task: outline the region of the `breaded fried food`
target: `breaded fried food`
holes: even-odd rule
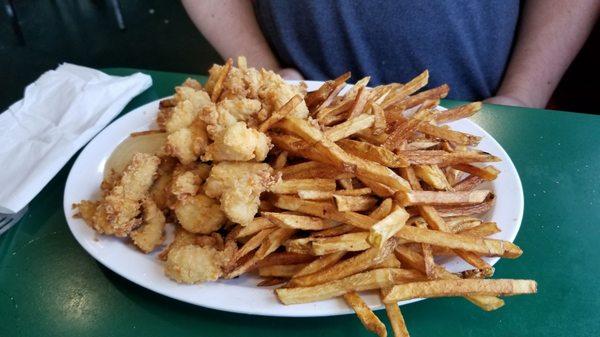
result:
[[[191,284],[217,280],[218,278],[222,276],[225,270],[230,268],[233,261],[233,257],[237,246],[234,241],[227,241],[222,251],[213,246],[209,245],[202,246],[194,244],[181,245],[173,248],[169,251],[165,266],[165,274],[169,277],[177,282]]]
[[[216,135],[220,134],[224,129],[238,122],[245,122],[251,126],[256,126],[257,122],[257,115],[262,106],[259,100],[249,99],[241,97],[235,97],[237,98],[225,99],[202,110],[202,116],[207,124],[206,129],[210,138],[214,140]]]
[[[220,229],[225,223],[227,219],[225,215],[221,209],[218,201],[203,194],[199,194],[182,200],[181,200],[174,205],[174,210],[177,220],[184,229],[192,233],[209,234]]]
[[[164,128],[169,134],[183,128],[189,127],[194,121],[202,109],[213,104],[210,99],[207,93],[201,90],[197,91],[188,87],[177,87],[174,99],[177,104],[173,107],[171,112],[164,122]]]
[[[252,160],[259,161],[263,161],[266,157],[271,147],[271,143],[269,137],[263,133],[252,128],[248,128],[245,122],[236,122],[226,128],[214,137],[214,142],[207,147],[205,153],[202,157],[202,161],[248,161]]]
[[[208,143],[208,135],[206,129],[206,123],[201,118],[197,118],[189,125],[168,134],[164,150],[166,154],[176,157],[182,164],[188,164],[197,160],[199,156],[203,154]]]
[[[138,228],[132,231],[129,235],[133,242],[139,249],[145,253],[150,253],[164,242],[164,232],[166,220],[164,215],[151,198],[147,198],[142,201],[143,215],[142,225]]]
[[[165,274],[170,278],[177,282],[191,284],[217,280],[222,274],[221,266],[222,264],[220,252],[212,247],[203,247],[196,245],[187,245],[180,247],[176,247],[169,252],[165,266]]]
[[[99,201],[82,200],[80,203],[73,204],[72,207],[76,210],[75,217],[83,219],[86,223],[92,227],[94,227],[93,222],[93,218],[96,211],[97,206],[99,205]]]
[[[220,199],[221,208],[227,216],[230,221],[244,225],[252,220],[257,212],[260,202],[259,198],[261,193],[269,189],[278,179],[270,165],[263,163],[233,162],[222,162],[213,166],[205,185],[205,192],[207,196]]]
[[[101,201],[94,215],[92,224],[97,231],[104,234],[113,234],[117,236],[124,237],[128,235],[130,231],[140,224],[141,220],[137,218],[140,212],[141,199],[144,199],[154,181],[160,160],[157,156],[141,153],[135,153],[131,163],[124,171],[118,184],[114,186],[107,196]]]
[[[168,194],[167,187],[170,185],[173,174],[173,169],[177,163],[177,160],[172,157],[166,156],[161,158],[161,163],[158,168],[157,177],[154,182],[150,189],[149,194],[159,209],[163,210],[167,208],[168,204]]]
[[[158,256],[158,258],[164,261],[167,259],[169,252],[173,249],[187,245],[195,244],[197,239],[198,235],[191,233],[182,228],[177,226],[175,230],[174,237],[170,244],[166,248],[162,250]]]

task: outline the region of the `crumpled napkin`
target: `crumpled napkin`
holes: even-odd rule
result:
[[[24,98],[12,105],[0,115],[0,213],[14,213],[25,207],[42,189],[77,151],[119,114],[129,101],[152,85],[152,80],[150,76],[140,73],[125,77],[111,76],[94,69],[64,63],[54,70],[47,71],[25,89]]]

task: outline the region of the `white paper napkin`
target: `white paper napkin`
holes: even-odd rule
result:
[[[109,123],[114,117],[118,115],[129,101],[152,85],[152,79],[147,75],[139,73],[124,77],[110,76],[97,70],[70,64],[62,64],[57,69],[46,72],[26,88],[23,99],[15,103],[0,115],[0,213],[10,213],[17,212],[28,204],[67,162],[71,156]]]

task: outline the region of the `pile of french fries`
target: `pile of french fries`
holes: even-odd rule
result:
[[[253,272],[263,278],[258,286],[276,286],[275,295],[285,305],[319,301],[340,297],[354,310],[365,327],[380,336],[387,336],[387,328],[361,298],[360,291],[377,291],[385,308],[395,336],[409,336],[397,302],[411,299],[455,296],[464,298],[487,312],[504,306],[501,296],[536,293],[537,284],[531,280],[488,279],[495,271],[484,257],[518,258],[523,252],[513,243],[487,237],[501,231],[496,223],[484,221],[479,218],[493,207],[494,192],[483,187],[501,173],[489,163],[500,161],[496,156],[476,149],[481,137],[450,129],[445,123],[469,117],[482,108],[479,101],[443,111],[436,108],[449,91],[448,85],[420,91],[428,83],[428,71],[404,84],[395,83],[370,88],[368,76],[344,91],[350,73],[326,82],[315,91],[296,95],[252,128],[268,136],[273,146],[265,160],[278,176],[278,181],[260,196],[260,208],[251,222],[240,224],[230,224],[209,236],[196,237],[196,243],[234,242],[235,252],[221,278],[229,279]],[[213,102],[218,102],[232,64],[229,59],[217,77],[209,94]],[[460,273],[448,272],[440,262],[442,256],[462,259],[473,267]],[[301,103],[306,104],[310,115],[306,118],[293,117],[292,111]]]
[[[485,182],[494,180],[500,173],[494,166],[483,164],[500,160],[496,156],[475,149],[481,137],[450,129],[443,124],[471,116],[481,108],[481,103],[477,102],[442,111],[436,109],[440,99],[447,95],[449,87],[445,85],[416,93],[429,81],[426,71],[406,84],[396,83],[367,88],[369,78],[361,79],[343,95],[339,94],[350,77],[349,73],[324,83],[318,90],[308,93],[304,99],[311,113],[309,120],[286,116],[300,98],[295,97],[259,129],[267,132],[275,146],[272,167],[281,173],[283,180],[262,197],[261,213],[249,224],[233,229],[244,242],[238,253],[239,263],[229,277],[255,271],[264,279],[259,286],[281,285],[274,290],[279,300],[286,305],[319,301],[341,296],[354,310],[365,327],[380,336],[387,336],[386,327],[361,299],[359,291],[379,291],[395,336],[409,336],[397,302],[418,298],[461,296],[488,312],[504,306],[501,296],[535,293],[537,284],[531,280],[485,279],[493,275],[494,269],[482,258],[488,256],[518,258],[522,250],[511,242],[485,238],[500,231],[496,223],[482,221],[477,217],[489,211],[494,203],[494,192],[479,187]],[[435,261],[437,256],[454,256],[467,262],[474,268],[457,274],[448,271]]]

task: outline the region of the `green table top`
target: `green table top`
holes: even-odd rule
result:
[[[598,242],[600,235],[600,117],[575,113],[488,105],[473,119],[499,141],[514,161],[523,183],[525,196],[525,214],[516,242],[525,252],[518,260],[501,260],[496,266],[496,278],[532,278],[540,282],[538,295],[506,298],[506,306],[494,312],[484,312],[461,298],[427,300],[401,307],[412,336],[599,336],[600,286],[595,273],[600,265]],[[29,210],[19,224],[0,237],[0,336],[247,336],[370,336],[354,315],[319,318],[274,318],[234,314],[201,308],[164,297],[129,282],[96,262],[76,242],[68,229],[62,207],[64,183],[72,164],[72,159],[29,205]],[[127,105],[126,111],[172,93],[174,87],[190,75],[150,71],[143,71],[153,77],[154,85]],[[106,69],[109,74],[128,75],[137,69]],[[452,106],[460,102],[444,101],[443,105]],[[384,310],[378,314],[387,323]]]

